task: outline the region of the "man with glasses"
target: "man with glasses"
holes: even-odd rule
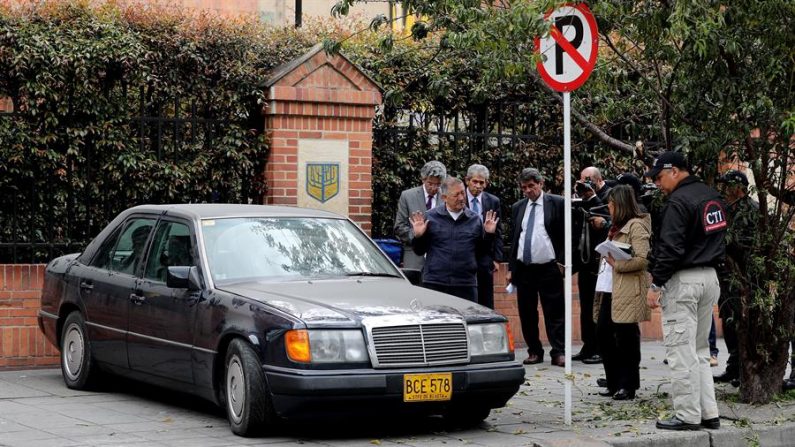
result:
[[[403,245],[403,267],[422,271],[425,258],[413,252],[412,247],[413,231],[409,219],[412,213],[428,211],[443,203],[438,188],[447,176],[446,167],[441,162],[433,160],[426,163],[420,171],[422,185],[403,191],[399,199],[397,212],[394,224],[394,232]]]
[[[721,294],[716,268],[725,259],[725,239],[728,227],[726,208],[718,192],[704,184],[697,176],[691,174],[686,158],[679,152],[663,152],[654,162],[652,167],[645,175],[653,180],[667,198],[661,213],[660,225],[655,238],[649,270],[652,277],[652,283],[647,293],[647,303],[652,308],[662,306],[663,333],[667,359],[672,375],[672,394],[675,413],[671,419],[657,421],[656,428],[672,430],[696,430],[702,428],[717,429],[720,425],[718,407],[715,399],[713,379],[710,369],[708,335],[711,326],[713,307]]]

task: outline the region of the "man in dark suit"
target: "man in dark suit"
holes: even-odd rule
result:
[[[544,178],[537,169],[525,168],[519,175],[518,182],[525,198],[512,205],[512,244],[509,259],[509,271],[508,279],[517,289],[517,300],[523,335],[530,354],[523,364],[534,364],[543,362],[543,350],[539,337],[538,301],[540,296],[548,340],[551,346],[551,365],[565,366],[564,328],[564,289],[562,267],[564,260],[564,214],[565,202],[563,197],[543,192]]]
[[[465,178],[467,187],[466,196],[466,205],[469,209],[478,214],[483,222],[488,211],[493,211],[498,221],[501,216],[501,209],[500,200],[495,196],[483,190],[488,186],[489,170],[484,165],[474,164],[469,167]],[[493,274],[502,259],[503,246],[500,226],[498,225],[491,249],[484,252],[478,259],[477,281],[478,285],[478,303],[493,309],[494,305],[494,285]]]
[[[583,346],[580,352],[572,356],[572,360],[579,361],[588,364],[602,363],[602,359],[597,350],[596,326],[593,320],[593,307],[596,285],[600,264],[600,258],[594,250],[597,245],[606,239],[609,228],[604,224],[605,218],[591,218],[590,223],[583,218],[578,221],[577,232],[583,236],[587,234],[588,238],[582,237],[578,248],[580,253],[576,260],[577,276],[580,306],[580,332]],[[608,193],[611,188],[605,182],[598,168],[591,166],[582,170],[580,179],[575,186],[577,197],[583,201],[582,210],[598,209],[599,214],[607,214],[606,206]]]
[[[403,191],[399,199],[394,225],[394,233],[403,244],[403,267],[422,271],[425,258],[415,253],[412,249],[413,230],[409,220],[412,213],[419,211],[428,211],[442,204],[442,199],[438,189],[447,176],[446,168],[441,162],[433,160],[426,163],[420,171],[422,181],[421,185]]]

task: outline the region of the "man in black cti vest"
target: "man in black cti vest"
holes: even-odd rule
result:
[[[672,393],[675,413],[671,419],[657,421],[656,428],[674,430],[696,430],[702,427],[713,429],[719,428],[720,423],[709,360],[710,356],[708,337],[712,320],[712,311],[721,291],[715,267],[724,260],[726,246],[725,241],[728,226],[725,206],[718,192],[704,184],[698,177],[690,174],[687,161],[680,152],[664,152],[656,160],[647,174],[667,197],[661,216],[660,225],[655,238],[649,270],[652,277],[652,284],[647,293],[647,303],[652,309],[662,305],[663,333],[667,360],[672,373]]]

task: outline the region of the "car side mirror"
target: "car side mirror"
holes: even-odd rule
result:
[[[201,280],[200,280],[197,267],[193,266],[169,266],[167,270],[167,276],[166,285],[170,288],[180,288],[187,289],[192,291],[201,289]]]
[[[401,270],[410,282],[413,285],[417,286],[421,285],[421,280],[422,276],[421,274],[421,270],[408,268],[402,268]]]

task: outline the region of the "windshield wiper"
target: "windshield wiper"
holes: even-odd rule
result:
[[[370,272],[360,271],[358,272],[346,272],[346,276],[356,276],[379,277],[393,277],[398,278],[401,276],[394,274],[382,272]]]

